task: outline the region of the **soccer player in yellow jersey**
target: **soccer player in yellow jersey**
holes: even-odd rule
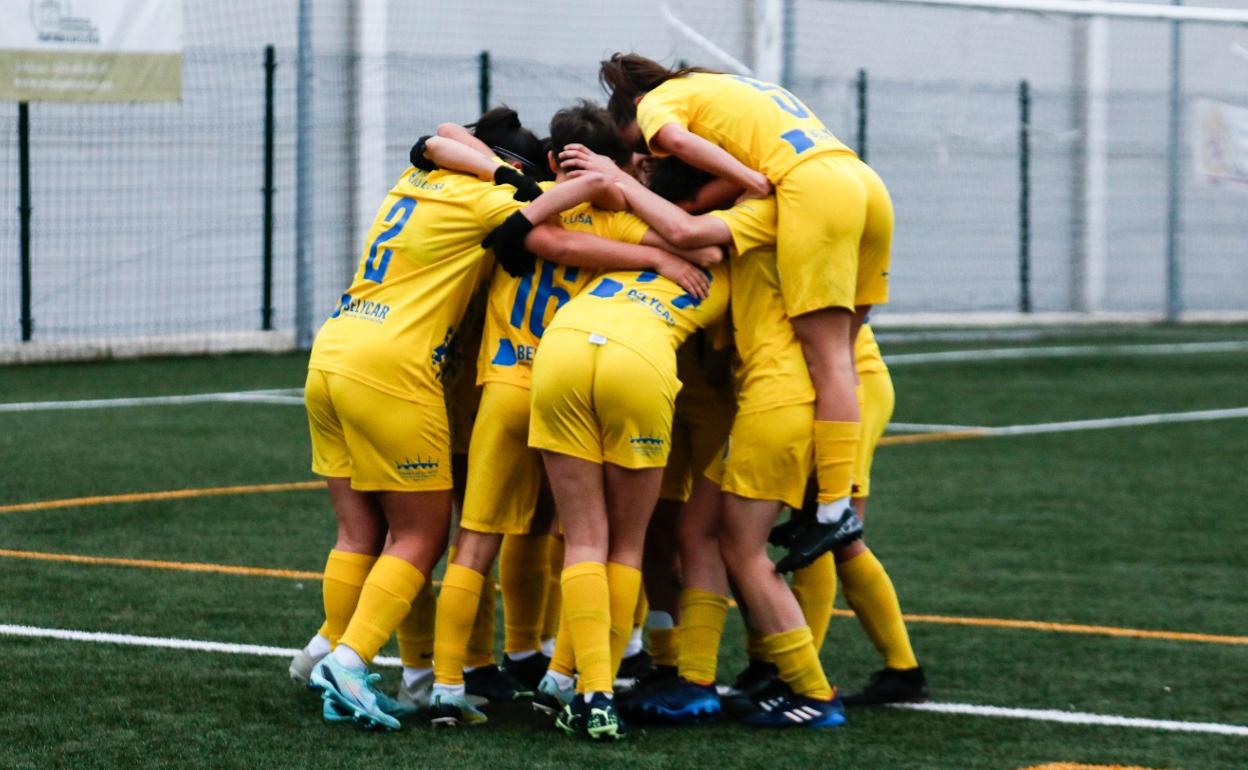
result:
[[[846,707],[925,701],[929,697],[925,677],[912,648],[895,589],[884,567],[864,541],[859,540],[823,556],[795,574],[794,590],[801,595],[806,613],[813,630],[817,646],[821,643],[830,619],[838,578],[843,593],[868,637],[882,656],[885,667],[874,673],[864,690],[843,696]],[[853,498],[859,518],[865,518],[874,450],[891,417],[895,400],[892,381],[870,326],[864,323],[855,345],[855,363],[860,383],[858,388],[863,430],[855,461]],[[792,524],[781,525],[773,533],[772,542],[782,545],[804,517],[813,516],[817,507],[815,500],[808,489],[806,504],[800,513],[795,512]],[[751,660],[751,667],[759,667],[759,662]]]
[[[688,68],[674,71],[637,54],[616,54],[601,64],[600,79],[610,93],[609,108],[625,136],[655,154],[671,154],[742,187],[748,196],[763,197],[774,189],[779,227],[777,252],[784,308],[803,347],[815,393],[814,449],[821,508],[801,533],[785,567],[798,567],[858,536],[857,521],[850,503],[852,465],[860,427],[852,362],[852,340],[871,305],[887,302],[887,275],[893,227],[893,209],[887,190],[878,176],[828,130],[806,105],[780,86],[744,77]]]
[[[369,232],[356,276],[314,341],[305,391],[312,442],[313,471],[327,478],[339,525],[337,542],[327,561],[324,584],[327,635],[335,648],[312,669],[311,684],[322,691],[327,719],[352,719],[367,725],[397,730],[399,722],[386,708],[390,700],[375,689],[366,667],[405,616],[445,546],[451,495],[450,451],[445,403],[440,375],[457,328],[474,288],[487,274],[491,263],[481,239],[504,225],[529,227],[604,190],[603,179],[576,180],[522,208],[508,187],[492,185],[462,174],[409,168],[387,195]],[[509,263],[510,270],[524,270],[523,260]]]
[[[482,589],[504,536],[524,536],[530,533],[543,476],[539,454],[528,447],[530,367],[538,344],[557,309],[585,287],[601,269],[653,270],[677,280],[697,278],[684,287],[702,297],[705,278],[692,265],[658,248],[628,244],[663,243],[641,220],[625,212],[602,211],[586,203],[560,213],[561,228],[539,228],[525,238],[531,248],[550,240],[555,261],[539,260],[531,272],[516,277],[496,269],[491,281],[476,381],[484,388],[469,450],[468,480],[456,549],[445,574],[439,599],[434,646],[435,683],[432,695],[431,720],[436,725],[480,724],[486,717],[465,700],[464,666],[466,649]],[[626,159],[606,111],[586,102],[556,113],[551,124],[551,144],[557,151],[572,141],[586,141],[622,159]],[[429,156],[435,161],[446,163],[445,146],[430,139]],[[717,251],[708,249],[700,255],[705,259],[718,258]],[[565,180],[555,167],[557,183]],[[538,676],[546,671],[543,659]],[[555,168],[553,154],[547,161]]]
[[[688,242],[731,244],[733,250],[732,315],[735,341],[739,358],[737,411],[721,465],[706,474],[719,482],[724,494],[719,547],[731,577],[750,609],[752,622],[763,632],[766,649],[790,690],[745,719],[753,725],[831,727],[844,723],[843,709],[825,676],[802,609],[784,580],[778,576],[767,552],[767,537],[783,505],[800,506],[813,461],[812,431],[815,395],[801,347],[783,301],[775,245],[778,205],[773,197],[743,201],[730,209],[693,217],[627,178],[614,175],[631,208],[661,233],[676,234]],[[714,686],[714,665],[687,667],[683,638],[680,670],[686,685],[658,707],[673,718],[706,716],[720,709]],[[709,628],[703,640],[711,650],[698,653],[714,655],[728,602],[726,596],[713,596],[715,587],[685,585],[711,595],[698,605],[698,626]],[[583,148],[573,148],[572,153],[585,155]]]
[[[582,691],[563,711],[556,723],[567,732],[599,739],[620,737],[622,728],[613,701],[613,679],[629,635],[641,581],[640,570],[646,526],[656,502],[669,450],[674,401],[680,385],[676,375],[675,351],[692,332],[716,322],[726,311],[728,295],[727,266],[719,263],[707,270],[710,281],[708,295],[700,300],[654,272],[610,272],[599,277],[561,309],[544,336],[533,365],[530,445],[541,450],[565,537],[562,602]]]

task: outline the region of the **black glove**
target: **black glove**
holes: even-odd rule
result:
[[[532,201],[538,198],[543,192],[537,182],[508,165],[500,165],[494,173],[494,185],[509,185],[517,189],[512,198],[518,201]]]
[[[514,277],[521,277],[534,271],[536,257],[525,248],[524,240],[534,226],[520,211],[516,211],[501,224],[489,233],[482,243],[483,248],[492,249],[498,262],[508,274]]]
[[[426,157],[424,153],[427,141],[431,136],[427,135],[419,138],[409,151],[409,161],[412,166],[425,171],[433,171],[439,168],[434,162]]]

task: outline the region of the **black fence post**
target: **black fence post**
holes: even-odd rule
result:
[[[856,83],[857,105],[857,138],[856,147],[859,158],[865,162],[867,161],[867,137],[868,115],[868,77],[865,69],[860,69],[857,74]]]
[[[21,341],[25,342],[31,340],[33,328],[31,304],[31,216],[30,149],[29,104],[23,101],[18,104],[19,184],[19,220]]]
[[[491,92],[491,58],[488,50],[482,50],[479,55],[479,98],[480,114],[484,114],[489,109]]]
[[[1023,313],[1032,313],[1032,304],[1030,274],[1031,270],[1031,181],[1030,164],[1031,158],[1030,135],[1031,94],[1028,80],[1021,80],[1018,93],[1020,122],[1019,131],[1019,182],[1020,186],[1019,203],[1019,261],[1018,268],[1019,290],[1019,310]]]
[[[263,288],[261,318],[261,328],[266,331],[273,330],[273,207],[275,190],[274,185],[274,143],[275,129],[274,106],[274,78],[276,66],[275,49],[272,44],[265,47],[265,98],[264,153],[263,220]]]

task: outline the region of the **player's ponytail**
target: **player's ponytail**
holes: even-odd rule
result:
[[[489,110],[474,123],[467,125],[475,136],[506,160],[520,162],[524,174],[540,181],[544,181],[550,178],[544,142],[531,131],[523,127],[516,111],[504,105]]]
[[[685,67],[672,70],[655,61],[635,53],[616,53],[600,63],[599,82],[609,96],[608,109],[617,125],[623,127],[634,121],[636,114],[635,99],[671,79],[697,72],[712,73],[716,71],[698,67]]]

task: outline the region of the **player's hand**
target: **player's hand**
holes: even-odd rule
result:
[[[623,171],[612,161],[608,158],[593,152],[583,145],[579,144],[568,144],[560,154],[559,160],[562,167],[569,171],[596,171],[602,174],[609,180],[614,181],[625,175]]]
[[[536,181],[526,176],[510,165],[500,165],[494,173],[494,185],[511,185],[516,191],[513,195],[514,200],[527,202],[535,200],[542,194],[542,190]]]
[[[661,256],[658,261],[656,272],[676,283],[690,295],[699,300],[705,299],[708,295],[710,286],[710,276],[702,269],[672,254],[660,250]]]
[[[759,172],[752,172],[750,183],[746,186],[745,190],[735,202],[739,203],[746,200],[766,198],[774,193],[774,187],[768,178],[763,174]]]
[[[536,258],[524,245],[525,238],[533,228],[533,224],[519,211],[515,211],[506,220],[488,234],[482,243],[483,248],[492,250],[498,262],[508,274],[514,277],[520,277],[533,272]]]
[[[724,250],[722,246],[713,245],[690,249],[683,249],[677,254],[687,261],[699,267],[706,268],[722,262],[724,258]]]

